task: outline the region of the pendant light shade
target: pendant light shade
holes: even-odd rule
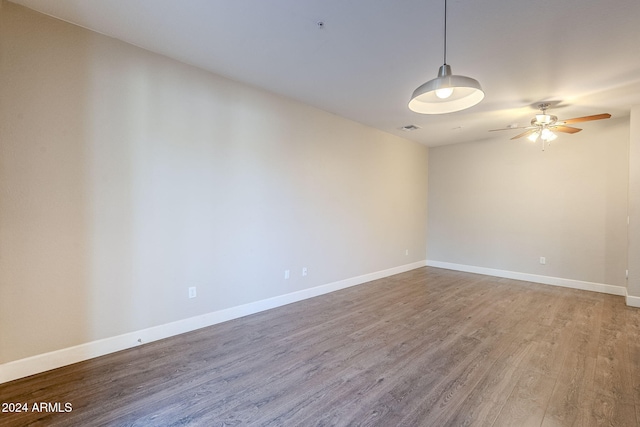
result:
[[[462,110],[478,104],[484,98],[484,94],[478,81],[473,78],[451,74],[451,69],[449,65],[445,64],[439,70],[438,77],[423,84],[414,91],[408,106],[413,112],[424,114],[443,114]]]
[[[451,68],[446,62],[446,28],[447,4],[445,0],[444,63],[440,68],[437,77],[419,86],[413,93],[408,106],[413,112],[424,114],[443,114],[462,110],[473,106],[479,103],[484,97],[484,93],[478,81],[472,78],[452,74]]]

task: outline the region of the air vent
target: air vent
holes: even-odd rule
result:
[[[410,131],[414,131],[419,129],[421,128],[415,125],[411,124],[412,125],[407,125],[400,128],[400,130],[409,132]]]

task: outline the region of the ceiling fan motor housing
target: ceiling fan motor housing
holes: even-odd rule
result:
[[[553,115],[543,114],[537,114],[534,119],[531,120],[531,125],[536,126],[550,126],[556,123],[558,119],[557,116]]]

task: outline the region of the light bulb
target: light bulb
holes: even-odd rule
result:
[[[536,132],[535,132],[531,134],[527,137],[531,142],[536,142],[540,134],[537,130]]]
[[[558,137],[553,132],[546,128],[542,130],[541,137],[544,141],[549,142],[554,140]]]
[[[449,98],[452,94],[454,89],[452,88],[443,88],[435,90],[435,93],[438,98],[443,99]]]

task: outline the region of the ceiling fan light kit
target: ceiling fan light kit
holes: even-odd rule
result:
[[[545,151],[545,146],[554,140],[557,139],[557,135],[547,128],[543,128],[542,130],[533,132],[532,134],[527,137],[527,139],[534,143],[541,139],[542,142],[542,151]]]
[[[473,78],[452,74],[450,65],[446,64],[446,37],[447,1],[445,0],[444,29],[444,63],[440,68],[437,77],[419,86],[413,93],[408,106],[412,111],[422,114],[443,114],[463,110],[471,107],[479,103],[484,97],[484,93],[478,81]]]

